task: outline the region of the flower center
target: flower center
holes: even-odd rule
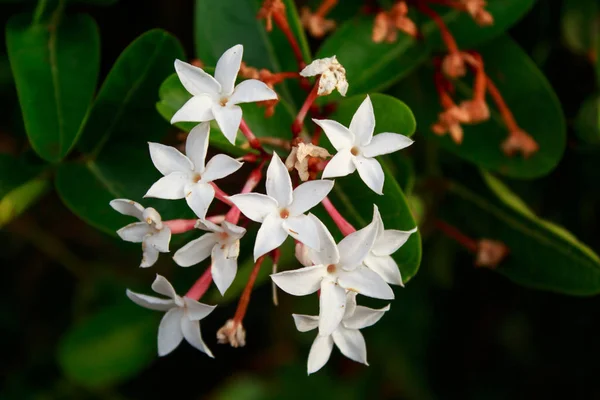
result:
[[[288,210],[284,208],[280,210],[280,218],[285,219],[287,219],[289,216],[290,215],[289,210]]]
[[[201,179],[201,174],[197,173],[195,173],[192,180],[193,180],[194,183],[196,183],[200,181]]]
[[[219,102],[221,106],[225,107],[226,106],[229,99],[228,97],[222,97]]]
[[[219,232],[219,237],[221,240],[222,241],[226,241],[229,237],[228,233],[226,232],[221,232],[220,234]]]
[[[327,266],[327,272],[331,274],[332,274],[336,272],[336,266],[335,264],[331,264]]]
[[[354,147],[352,147],[350,151],[353,156],[355,156],[359,155],[360,151],[359,150],[355,145]]]

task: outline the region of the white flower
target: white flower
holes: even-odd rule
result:
[[[187,267],[198,263],[211,256],[211,271],[213,279],[217,287],[222,295],[228,289],[236,275],[237,271],[237,259],[239,254],[240,244],[240,239],[246,233],[246,229],[225,221],[220,226],[206,220],[198,220],[195,227],[201,229],[212,232],[204,235],[197,239],[191,241],[176,252],[173,258],[177,264],[183,267]]]
[[[184,338],[194,347],[214,358],[210,350],[202,340],[199,322],[212,312],[216,306],[210,306],[189,298],[178,296],[172,286],[163,276],[157,275],[151,287],[155,292],[170,298],[166,299],[136,293],[129,290],[125,291],[127,295],[134,303],[146,308],[166,312],[159,325],[158,338],[158,356],[165,356],[174,350]]]
[[[193,97],[184,104],[172,117],[171,123],[184,121],[193,122],[202,122],[215,120],[226,138],[233,144],[242,118],[242,110],[237,104],[277,99],[277,94],[264,83],[258,80],[252,79],[245,80],[235,87],[235,83],[242,59],[243,45],[236,45],[227,50],[219,59],[216,66],[214,78],[201,69],[179,60],[175,60],[175,69],[183,86]]]
[[[394,152],[410,145],[414,142],[404,135],[392,133],[381,133],[373,136],[375,125],[375,118],[371,101],[368,95],[354,115],[348,128],[333,120],[312,120],[321,127],[337,152],[324,169],[322,178],[339,177],[349,175],[357,169],[361,178],[369,188],[381,195],[384,181],[384,173],[380,164],[373,157]]]
[[[164,176],[152,185],[144,197],[152,197],[164,199],[180,199],[185,198],[189,206],[199,218],[205,218],[208,209],[215,195],[214,188],[210,185],[212,181],[226,177],[239,169],[243,164],[224,154],[217,154],[204,166],[209,142],[210,123],[206,122],[198,125],[191,130],[186,141],[186,156],[174,148],[157,143],[149,143],[151,158],[155,166]]]
[[[267,195],[255,193],[233,195],[229,198],[247,218],[262,224],[257,234],[254,250],[254,259],[255,259],[280,246],[289,235],[312,248],[319,248],[319,240],[313,219],[303,214],[322,201],[333,188],[334,182],[325,180],[305,182],[292,191],[292,184],[288,171],[279,157],[274,154],[267,171],[266,188]]]
[[[319,334],[314,341],[309,354],[308,363],[308,374],[314,373],[320,369],[326,364],[330,357],[334,343],[339,348],[343,355],[355,361],[368,365],[367,361],[366,346],[364,338],[359,330],[372,325],[376,323],[390,307],[389,305],[383,308],[378,310],[356,305],[356,293],[350,292],[347,295],[347,300],[345,310],[342,321],[330,335],[323,335]],[[294,319],[296,326],[299,331],[304,332],[315,329],[319,324],[319,317],[306,315],[293,314]]]
[[[115,199],[110,202],[111,207],[122,214],[132,216],[138,219],[141,222],[132,223],[118,230],[117,233],[123,240],[135,243],[142,243],[143,254],[140,266],[144,268],[154,265],[158,258],[159,252],[165,253],[169,252],[169,244],[171,236],[171,232],[169,228],[163,225],[160,215],[154,208],[145,208],[135,201],[124,199]]]
[[[319,81],[318,94],[320,96],[328,95],[336,88],[341,95],[345,97],[348,87],[348,83],[346,77],[346,71],[342,65],[338,61],[335,55],[331,57],[315,60],[304,68],[300,73],[300,75],[306,77],[320,75]]]
[[[314,265],[294,270],[282,272],[271,275],[272,280],[283,290],[290,294],[298,296],[307,295],[315,292],[320,289],[320,308],[319,335],[329,335],[337,328],[344,315],[344,311],[346,300],[346,291],[352,291],[370,297],[382,299],[394,299],[394,294],[390,287],[379,275],[362,264],[373,245],[377,232],[377,227],[373,222],[364,228],[345,237],[337,246],[331,235],[323,223],[311,214],[309,214],[317,226],[321,247],[318,251],[308,249],[307,257],[311,260]]]
[[[383,222],[377,207],[375,207],[373,222],[377,227],[377,237],[371,250],[365,259],[364,264],[372,270],[379,274],[387,283],[403,286],[402,278],[397,264],[391,256],[395,252],[406,243],[412,233],[417,232],[417,227],[409,231],[393,230],[385,230]]]

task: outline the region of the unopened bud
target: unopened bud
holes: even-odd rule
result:
[[[493,269],[495,269],[502,260],[508,255],[509,251],[508,247],[503,243],[499,241],[487,239],[480,239],[477,244],[477,250],[475,264],[478,267],[483,267]]]
[[[229,343],[234,348],[240,347],[244,347],[246,343],[245,341],[246,333],[244,328],[242,324],[230,319],[226,323],[223,327],[219,329],[217,333],[217,337],[218,343],[223,344]]]
[[[308,7],[303,7],[301,13],[301,22],[303,26],[307,29],[310,35],[316,38],[321,38],[331,31],[335,29],[336,25],[335,21],[327,19],[319,15],[312,13]]]
[[[513,156],[520,151],[524,158],[528,158],[539,150],[539,145],[530,135],[520,129],[510,132],[509,137],[503,142],[501,146],[504,153],[509,156]]]
[[[448,77],[453,79],[461,77],[466,74],[466,66],[464,61],[463,56],[460,52],[454,52],[445,56],[442,62],[441,67],[443,73]]]
[[[489,120],[490,116],[490,111],[488,106],[486,102],[481,100],[468,100],[460,103],[459,108],[466,113],[467,118],[469,124],[475,124]]]
[[[463,139],[463,131],[461,123],[469,123],[469,116],[466,111],[456,106],[452,106],[438,115],[438,121],[430,127],[434,133],[440,136],[449,133],[453,141],[457,144],[461,144]]]

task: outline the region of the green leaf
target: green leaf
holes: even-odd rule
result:
[[[563,39],[568,47],[574,52],[586,55],[591,54],[600,44],[600,7],[596,0],[564,0],[561,15],[561,27]]]
[[[561,106],[554,92],[544,76],[521,48],[507,37],[500,37],[479,50],[486,64],[486,71],[500,91],[520,127],[534,138],[540,147],[539,151],[526,160],[520,154],[509,158],[501,151],[501,143],[509,136],[504,124],[491,98],[487,98],[492,114],[490,120],[480,124],[463,126],[465,136],[461,145],[455,144],[448,135],[440,136],[431,133],[430,126],[436,121],[441,108],[433,81],[433,70],[425,67],[396,87],[393,93],[408,104],[414,112],[423,133],[430,139],[439,142],[442,147],[477,165],[511,177],[527,179],[543,176],[551,171],[561,159],[566,145],[566,128]],[[470,85],[463,81],[456,81],[455,86],[458,100],[465,100],[473,95]]]
[[[82,386],[93,388],[105,387],[116,384],[136,375],[156,356],[156,334],[158,327],[157,315],[143,311],[133,305],[126,304],[107,308],[75,325],[62,337],[58,349],[58,363],[68,377]]]
[[[32,23],[30,15],[16,15],[9,20],[6,30],[8,52],[16,85],[26,130],[33,149],[44,159],[50,162],[57,162],[67,155],[77,138],[81,123],[88,110],[96,85],[99,66],[99,50],[100,46],[98,29],[93,19],[87,15],[61,16],[55,12],[49,23]]]
[[[587,98],[582,104],[575,119],[574,124],[575,131],[578,137],[586,143],[595,144],[600,144],[600,95],[594,95]]]
[[[140,143],[160,139],[166,132],[167,126],[156,113],[154,107],[157,92],[162,81],[173,72],[173,63],[176,58],[183,58],[183,50],[177,39],[163,30],[155,29],[141,35],[124,50],[113,66],[101,88],[82,132],[78,147],[83,152],[97,154],[112,137],[121,141],[136,141]]]

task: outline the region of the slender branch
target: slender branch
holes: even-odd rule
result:
[[[447,236],[453,239],[468,250],[473,253],[477,253],[478,247],[477,241],[467,236],[461,232],[455,227],[441,220],[435,220],[435,224],[438,229]]]
[[[258,150],[263,155],[269,154],[265,151],[265,150],[260,142],[253,133],[247,124],[244,119],[242,119],[240,125],[240,129],[248,141],[248,142],[252,148]]]
[[[507,105],[504,100],[500,92],[489,76],[486,76],[487,89],[490,95],[493,99],[497,107],[501,114],[506,126],[510,132],[515,132],[520,130],[520,129],[512,113]]]
[[[227,194],[218,187],[214,182],[210,182],[210,185],[214,188],[215,192],[215,196],[217,199],[230,206],[233,206],[233,203],[228,199],[229,195]]]
[[[328,213],[336,224],[344,236],[346,236],[356,231],[356,230],[339,212],[331,202],[329,198],[325,197],[321,202],[325,208]]]
[[[292,130],[293,138],[298,138],[302,129],[304,124],[304,120],[310,108],[318,96],[318,91],[320,78],[320,74],[316,81],[314,86],[305,101],[297,115],[297,116],[292,125]]]
[[[459,50],[455,40],[444,21],[443,18],[421,0],[418,0],[416,4],[417,9],[424,14],[431,18],[437,26],[440,32],[441,37],[450,53],[459,53]]]
[[[194,284],[188,291],[184,296],[198,301],[199,301],[201,297],[205,294],[209,287],[212,281],[211,266],[209,266],[201,276],[197,280]]]
[[[259,257],[255,264],[247,283],[241,296],[233,319],[234,324],[241,324],[247,310],[248,305],[250,300],[252,290],[257,277],[261,266],[264,260],[265,256]]]
[[[273,18],[276,24],[286,37],[292,49],[298,65],[299,69],[303,69],[306,65],[303,54],[295,37],[291,30],[287,19],[287,15],[283,12],[275,11],[273,14]]]

